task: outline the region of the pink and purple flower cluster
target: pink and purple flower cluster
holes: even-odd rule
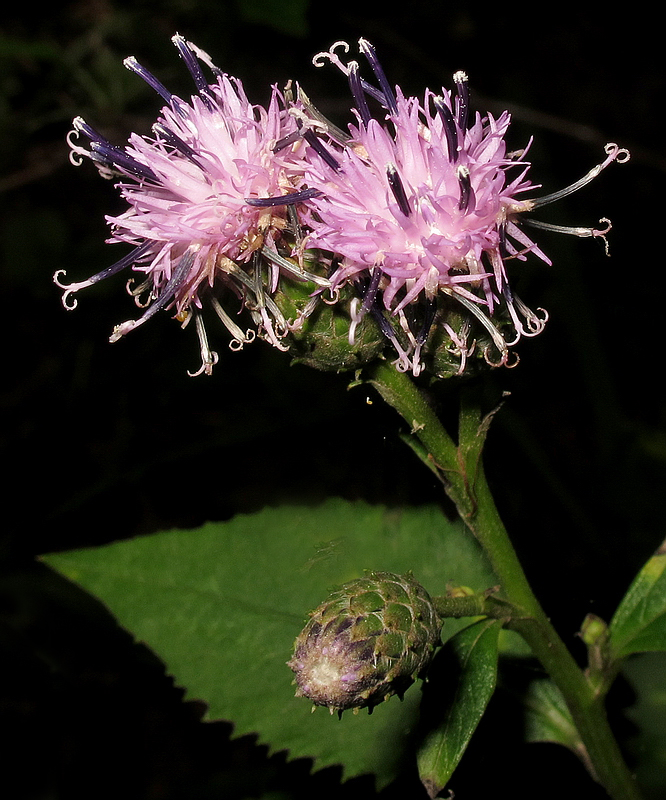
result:
[[[541,332],[546,312],[534,313],[511,292],[505,265],[533,254],[549,265],[549,259],[521,227],[528,212],[581,188],[614,160],[627,160],[627,151],[608,144],[606,159],[575,184],[550,196],[526,198],[536,187],[529,181],[526,151],[507,152],[508,115],[471,115],[466,74],[458,71],[453,78],[455,90],[409,97],[390,85],[371,45],[361,38],[359,46],[377,83],[363,80],[357,60],[345,64],[339,57],[340,42],[315,58],[315,65],[331,61],[348,77],[356,122],[343,133],[319,114],[299,87],[285,96],[273,87],[268,107],[250,104],[240,81],[220,72],[205,53],[178,35],[173,39],[195,82],[196,94],[187,102],[172,94],[132,57],[124,64],[144,79],[166,102],[150,136],[132,135],[125,147],[116,147],[78,117],[69,140],[74,164],[89,157],[105,177],[114,178],[129,208],[121,215],[107,218],[112,232],[109,242],[129,244],[133,249],[116,263],[85,281],[66,284],[61,270],[53,279],[64,290],[63,303],[69,310],[76,306],[75,292],[129,267],[141,276],[137,286],[127,284],[143,313],[115,327],[110,341],[115,341],[166,308],[184,325],[194,319],[201,347],[202,371],[209,374],[218,357],[209,347],[203,314],[213,312],[230,332],[232,348],[238,349],[258,335],[286,350],[290,331],[304,327],[318,300],[350,290],[349,339],[352,346],[359,322],[369,313],[397,355],[396,368],[418,374],[424,367],[432,326],[445,333],[448,349],[458,360],[460,374],[474,352],[493,365],[508,364],[510,348],[522,337]],[[286,320],[274,296],[285,281],[311,282],[312,299],[298,318]],[[610,225],[600,228],[559,229],[580,236],[605,236]],[[237,323],[237,312],[244,309],[252,323],[248,328]],[[553,227],[530,220],[535,227]]]

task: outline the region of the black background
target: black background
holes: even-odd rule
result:
[[[77,113],[119,144],[134,130],[147,134],[161,104],[151,90],[122,67],[122,58],[133,54],[178,95],[190,95],[189,77],[169,39],[177,30],[209,52],[218,66],[242,79],[254,102],[265,102],[270,84],[298,78],[323,112],[344,126],[349,120],[346,81],[332,68],[316,70],[310,58],[338,39],[368,38],[377,48],[388,77],[411,95],[446,85],[457,68],[469,73],[474,109],[513,112],[510,146],[518,149],[533,135],[531,177],[549,192],[568,184],[601,160],[607,140],[631,149],[630,164],[610,167],[593,185],[539,215],[552,223],[593,226],[602,215],[614,220],[608,259],[600,242],[540,233],[539,242],[555,263],[550,269],[535,259],[512,277],[527,304],[547,308],[551,318],[542,336],[520,343],[521,365],[485,377],[489,399],[511,392],[490,433],[485,460],[499,505],[539,597],[578,657],[583,650],[573,634],[588,611],[609,618],[636,571],[664,537],[665,407],[658,377],[663,361],[663,110],[665,75],[661,57],[660,23],[637,4],[617,15],[560,9],[548,19],[522,8],[413,1],[395,11],[365,0],[351,4],[148,1],[56,3],[45,16],[15,6],[0,27],[2,385],[3,528],[0,543],[0,723],[11,736],[3,780],[19,779],[21,798],[201,798],[373,796],[371,779],[357,779],[341,790],[336,769],[310,775],[307,761],[287,765],[284,753],[271,757],[249,737],[231,741],[228,723],[200,724],[198,706],[184,703],[157,660],[114,626],[103,610],[35,562],[35,555],[214,520],[288,501],[313,502],[331,495],[388,503],[443,502],[440,488],[398,439],[399,419],[363,388],[347,391],[348,377],[299,367],[261,341],[237,355],[227,351],[223,331],[214,343],[222,358],[212,377],[187,378],[198,365],[197,339],[163,314],[113,346],[106,340],[113,326],[135,313],[120,276],[79,295],[77,311],[65,313],[51,274],[65,268],[70,279],[83,279],[119,257],[105,245],[105,214],[122,210],[114,190],[89,164],[73,169],[63,139]],[[587,798],[604,797],[570,754],[551,745],[516,745],[499,694],[451,785],[459,798],[506,788],[516,797],[558,797],[578,786]],[[633,697],[621,682],[610,700],[623,739],[633,732],[620,713]],[[433,397],[445,417],[455,415],[457,385],[434,386]],[[387,797],[421,797],[412,773],[383,794]]]

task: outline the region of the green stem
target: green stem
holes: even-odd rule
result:
[[[453,596],[449,595],[431,597],[435,608],[442,619],[449,618],[459,618],[481,616],[508,621],[516,610],[510,603],[494,598],[490,591],[483,594],[474,594]]]
[[[595,691],[546,616],[530,586],[500,517],[485,477],[480,456],[486,429],[477,413],[461,413],[459,445],[453,441],[424,397],[408,377],[386,362],[378,362],[373,369],[370,381],[386,401],[396,409],[407,422],[427,453],[426,459],[434,464],[462,518],[484,549],[500,582],[503,597],[521,611],[511,619],[510,626],[524,638],[562,693],[575,723],[594,775],[614,800],[640,800],[640,793],[623,759],[607,720],[602,697]]]
[[[486,599],[483,595],[477,594],[453,597],[445,596],[436,596],[431,598],[437,612],[442,619],[447,618],[460,618],[480,616],[488,616]]]

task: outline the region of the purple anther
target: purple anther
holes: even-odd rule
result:
[[[458,206],[459,210],[464,212],[469,210],[473,210],[475,206],[474,197],[474,193],[472,188],[469,169],[463,166],[457,168],[457,175],[460,188],[460,196]]]
[[[446,138],[449,160],[453,163],[457,162],[459,154],[458,145],[458,136],[457,127],[451,111],[444,101],[442,97],[437,96],[433,98],[433,103],[442,121],[444,133]]]
[[[389,164],[386,169],[387,178],[391,189],[401,211],[406,216],[410,216],[411,210],[404,186],[396,167],[392,164]]]
[[[357,61],[352,61],[349,65],[348,77],[350,88],[362,121],[366,128],[371,118],[371,115],[366,101],[364,92],[359,74],[359,67]]]
[[[366,40],[362,38],[359,41],[359,46],[361,51],[365,56],[369,63],[379,83],[385,99],[386,105],[390,113],[394,115],[398,113],[396,98],[393,90],[377,58],[374,47]]]
[[[93,161],[96,161],[108,167],[114,167],[122,171],[126,171],[135,177],[158,182],[156,174],[148,167],[142,164],[119,148],[110,144],[105,141],[92,141],[90,147],[90,156]]]
[[[457,90],[456,103],[456,115],[459,127],[463,134],[467,130],[469,107],[469,96],[468,77],[464,71],[459,71],[454,74],[453,79]]]
[[[376,299],[382,274],[382,270],[375,266],[371,271],[371,277],[368,285],[363,294],[363,300],[361,308],[362,312],[364,313],[376,306]]]
[[[150,72],[140,65],[136,58],[132,56],[125,59],[123,63],[126,68],[138,75],[160,96],[170,105],[173,103],[174,97],[172,93],[156,78]]]
[[[437,302],[435,297],[426,297],[424,303],[424,318],[420,329],[416,337],[416,340],[419,345],[424,345],[426,341],[435,318],[437,307]]]
[[[209,83],[204,74],[200,66],[196,55],[186,40],[181,35],[175,35],[172,39],[185,63],[194,81],[196,87],[200,95],[208,107],[213,106],[209,88]]]
[[[278,196],[262,198],[245,198],[245,202],[249,205],[255,207],[269,207],[293,205],[297,203],[306,201],[313,198],[321,196],[322,192],[314,188],[308,188],[300,191]]]
[[[200,157],[198,153],[185,142],[162,123],[155,123],[153,126],[153,132],[161,138],[166,143],[191,160],[198,165]]]
[[[337,172],[340,170],[340,164],[337,160],[324,145],[312,129],[308,129],[303,135],[303,137],[320,156],[330,168]]]

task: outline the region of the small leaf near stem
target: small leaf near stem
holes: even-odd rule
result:
[[[594,776],[594,770],[585,747],[577,730],[562,694],[554,683],[548,678],[537,678],[531,682],[522,700],[526,708],[525,723],[525,734],[528,742],[551,742],[563,745],[579,757],[590,774]]]
[[[422,707],[426,730],[417,754],[419,775],[430,797],[434,798],[445,786],[463,755],[495,689],[501,624],[498,620],[486,619],[474,623],[456,634],[437,656],[430,670],[430,681],[425,685]],[[457,681],[452,683],[451,661],[458,670]]]
[[[617,609],[609,627],[610,643],[614,658],[618,659],[631,653],[666,650],[666,553],[660,552],[649,559],[637,575]]]
[[[598,691],[605,694],[620,670],[626,657],[634,653],[666,651],[666,554],[663,544],[654,556],[649,559],[638,573],[619,605],[607,629],[603,661],[597,675]]]

